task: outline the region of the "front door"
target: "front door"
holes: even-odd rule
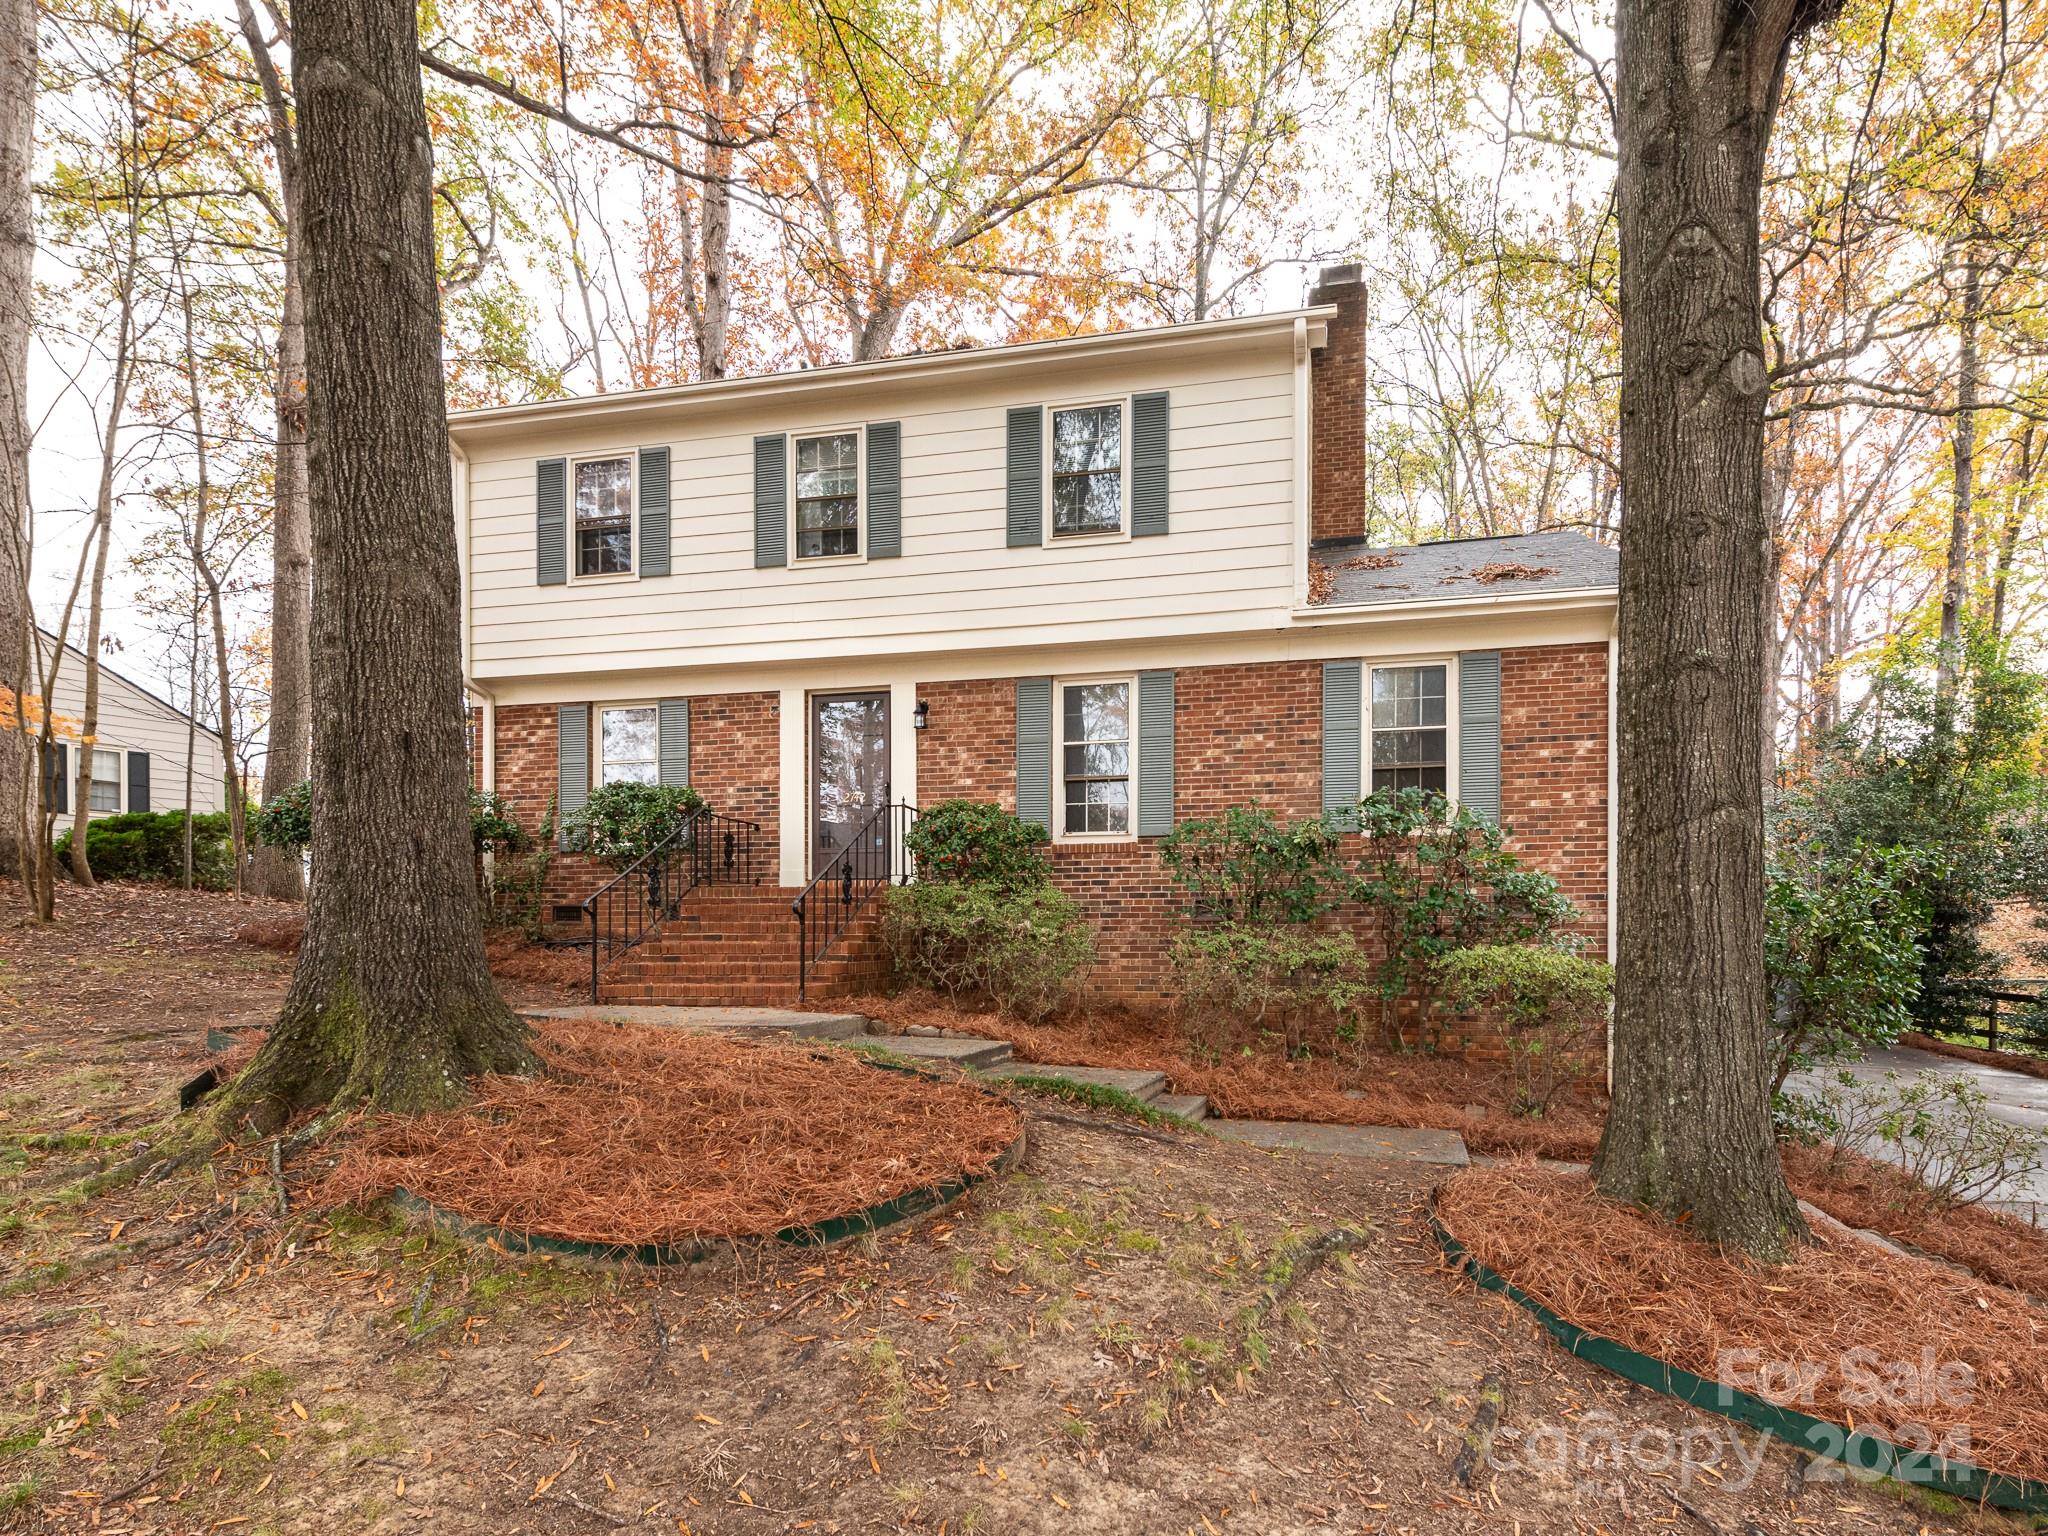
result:
[[[879,692],[813,695],[811,720],[813,825],[812,874],[817,875],[852,840],[867,821],[888,800],[890,776],[889,694]],[[881,847],[888,834],[885,825],[875,842]]]

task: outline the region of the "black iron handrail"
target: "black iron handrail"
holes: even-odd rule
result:
[[[908,883],[912,873],[905,838],[920,813],[914,804],[884,801],[856,830],[845,845],[820,870],[790,906],[798,928],[799,962],[799,1002],[807,1000],[807,977],[856,918],[871,905],[877,892],[895,883]]]
[[[691,813],[671,834],[616,875],[581,904],[589,927],[591,955],[591,1002],[598,1002],[601,967],[619,954],[635,946],[677,915],[683,899],[699,886],[710,884],[759,884],[762,876],[754,845],[759,823],[703,809]]]

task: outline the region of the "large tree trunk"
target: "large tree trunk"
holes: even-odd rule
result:
[[[36,8],[33,0],[0,0],[0,696],[11,695],[17,708],[39,663],[32,650],[27,595],[30,431],[26,400],[34,244],[31,192],[35,90],[37,77]],[[33,738],[24,714],[17,730],[0,739],[0,877],[27,875],[27,842],[38,775],[29,769]]]
[[[1612,1106],[1594,1169],[1603,1192],[1686,1222],[1698,1235],[1766,1257],[1782,1256],[1805,1231],[1777,1155],[1770,1114],[1769,1022],[1763,960],[1763,728],[1771,559],[1761,480],[1767,375],[1760,344],[1758,217],[1764,155],[1790,37],[1822,15],[1810,0],[1754,8],[1743,0],[1622,0],[1618,14],[1619,227],[1622,263],[1621,446],[1625,509],[1619,623],[1619,904]]]
[[[293,16],[302,185],[313,547],[313,856],[317,869],[298,966],[275,1028],[223,1107],[229,1126],[246,1116],[267,1127],[303,1106],[359,1102],[406,1112],[459,1101],[474,1073],[532,1068],[525,1027],[498,994],[487,969],[473,886],[458,625],[459,597],[430,211],[432,169],[411,0],[302,0]]]
[[[272,147],[279,171],[283,275],[282,310],[278,334],[275,384],[275,459],[272,524],[271,694],[262,797],[267,802],[308,777],[311,723],[309,689],[312,558],[307,492],[304,304],[300,254],[300,192],[296,135],[283,81],[250,0],[236,0],[239,25],[265,99]],[[257,893],[297,901],[305,896],[304,866],[297,850],[264,846],[253,850],[252,879]]]

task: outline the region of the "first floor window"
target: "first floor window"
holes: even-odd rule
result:
[[[1448,793],[1447,665],[1441,664],[1377,667],[1372,670],[1370,753],[1371,792],[1412,788]]]
[[[93,812],[119,812],[121,808],[121,753],[117,750],[93,748],[90,755],[90,779],[89,810]]]
[[[1064,798],[1062,826],[1066,835],[1126,834],[1130,831],[1131,733],[1131,684],[1127,681],[1066,684],[1061,691],[1061,739]]]
[[[581,460],[575,464],[574,489],[577,575],[585,577],[632,573],[632,467],[629,457]]]
[[[651,705],[600,709],[598,785],[626,782],[652,785],[658,782],[658,734],[657,709]]]
[[[1052,411],[1052,531],[1055,537],[1120,532],[1122,508],[1122,404],[1109,404]]]
[[[858,433],[846,432],[796,440],[796,555],[798,559],[857,555],[859,551],[858,512]]]

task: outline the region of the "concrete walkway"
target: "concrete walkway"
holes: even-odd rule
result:
[[[1989,1112],[2001,1120],[2041,1133],[2048,1133],[2048,1080],[2005,1069],[1910,1047],[1901,1046],[1867,1053],[1862,1059],[1839,1068],[1795,1074],[1787,1080],[1787,1090],[1812,1092],[1823,1086],[1836,1071],[1845,1070],[1863,1081],[1877,1081],[1894,1072],[1902,1079],[1936,1075],[1963,1076],[1985,1092]],[[2048,1225],[2048,1169],[2009,1182],[1986,1203],[2042,1225]]]

